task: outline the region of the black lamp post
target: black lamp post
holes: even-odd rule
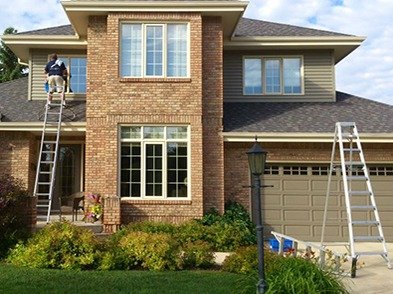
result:
[[[262,218],[261,205],[261,197],[260,188],[262,187],[260,177],[264,172],[266,160],[267,153],[258,143],[255,137],[255,142],[253,146],[247,153],[250,170],[252,174],[253,178],[253,197],[255,197],[255,203],[257,207],[256,230],[257,237],[258,257],[258,268],[259,280],[257,284],[257,293],[264,293],[266,286],[265,282],[264,265],[264,247]]]

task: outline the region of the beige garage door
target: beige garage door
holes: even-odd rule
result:
[[[263,178],[264,184],[269,185],[274,185],[274,187],[264,189],[262,199],[263,219],[266,226],[265,233],[273,230],[303,240],[320,241],[324,207],[326,196],[328,173],[328,166],[324,165],[269,165]],[[369,166],[370,175],[382,224],[387,241],[393,241],[393,166]],[[335,174],[332,179],[331,193],[327,226],[325,237],[325,241],[348,241],[348,232],[346,224],[346,214],[341,177]],[[371,212],[354,212],[353,217],[360,220],[370,219]],[[376,228],[370,227],[363,227],[356,230],[355,234],[367,234]],[[357,199],[355,205],[366,204],[363,197]],[[363,189],[359,185],[353,189]]]

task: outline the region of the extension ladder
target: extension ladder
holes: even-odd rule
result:
[[[392,266],[389,257],[376,203],[370,180],[369,173],[366,164],[357,128],[355,122],[337,122],[335,126],[335,131],[329,172],[322,230],[321,245],[324,246],[324,236],[327,217],[328,204],[329,200],[333,170],[337,167],[341,168],[342,177],[346,209],[349,241],[349,249],[352,260],[352,264],[351,273],[352,277],[356,277],[356,263],[359,257],[363,255],[379,255],[383,257],[387,263],[389,270]],[[380,250],[362,252],[357,250],[356,245],[360,242],[371,242],[380,243]],[[338,144],[340,161],[336,162],[336,144]],[[372,216],[369,218],[366,216],[367,214]],[[338,174],[341,171],[337,170]]]
[[[49,108],[48,103],[45,107],[44,121],[40,146],[34,190],[34,196],[37,197],[37,220],[43,220],[49,223],[53,196],[55,184],[55,178],[59,145],[63,108],[62,100],[60,103],[51,103]],[[59,94],[64,95],[64,93],[60,93]]]

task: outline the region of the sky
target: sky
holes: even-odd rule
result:
[[[360,47],[336,65],[336,82],[337,90],[393,105],[393,28],[391,24],[393,19],[393,0],[251,0],[244,17],[333,31],[347,34],[368,37]],[[65,13],[58,0],[16,0],[10,1],[0,0],[0,35],[8,27],[12,26],[20,32],[65,24],[69,23]]]

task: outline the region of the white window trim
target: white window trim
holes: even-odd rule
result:
[[[121,61],[122,47],[121,36],[121,32],[119,35],[119,66],[118,70],[120,78],[152,78],[181,79],[190,79],[190,67],[191,45],[190,38],[191,40],[190,23],[182,21],[160,22],[156,22],[152,21],[147,22],[133,21],[124,21],[120,23],[120,33],[122,29],[122,25],[129,24],[140,24],[142,27],[142,43],[141,47],[142,53],[141,76],[122,76],[121,66],[122,67]],[[167,26],[173,24],[182,24],[187,26],[187,67],[185,76],[167,76]],[[151,26],[163,26],[163,67],[161,76],[150,76],[146,74],[146,27],[150,25]]]
[[[244,55],[242,59],[242,85],[243,89],[242,92],[244,96],[301,96],[305,95],[304,70],[304,55],[262,55],[264,56],[258,55]],[[283,59],[286,58],[299,58],[301,63],[300,68],[301,82],[300,80],[301,92],[299,93],[284,93],[284,78]],[[245,59],[261,59],[262,74],[261,72],[262,84],[262,93],[248,94],[245,90]],[[266,93],[265,67],[265,61],[271,59],[280,59],[280,92],[274,93]]]
[[[173,124],[169,125],[157,124],[120,124],[118,127],[118,159],[117,164],[118,177],[117,193],[122,200],[136,200],[141,201],[152,200],[175,201],[191,200],[191,134],[191,129],[189,125],[179,125]],[[183,142],[187,143],[187,197],[167,197],[167,142]],[[125,197],[121,197],[121,142],[137,142],[141,144],[141,194],[139,197],[133,196]],[[162,177],[163,179],[162,188],[163,196],[145,196],[146,183],[145,174],[146,158],[145,154],[146,144],[163,144],[163,173]],[[143,127],[164,127],[164,139],[159,139],[155,138],[147,139],[143,139]],[[168,139],[166,129],[169,127],[187,127],[187,139]],[[141,137],[138,139],[121,139],[121,127],[141,127]]]
[[[76,96],[80,95],[84,95],[84,97],[87,93],[87,55],[79,54],[58,54],[58,59],[63,61],[64,63],[64,59],[77,58],[85,58],[86,60],[86,91],[85,93],[77,92],[69,92],[70,84],[69,82],[65,93],[67,94],[71,94]],[[70,66],[70,62],[67,67],[67,78],[70,82],[70,73],[71,75]],[[50,55],[48,55],[48,62],[50,59]]]

